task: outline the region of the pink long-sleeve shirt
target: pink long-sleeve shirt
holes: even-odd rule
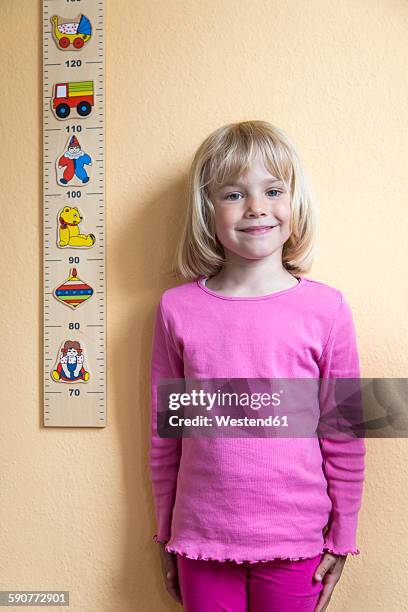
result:
[[[360,378],[360,368],[355,329],[350,308],[340,290],[306,277],[299,277],[296,286],[259,297],[224,296],[205,286],[206,276],[164,291],[157,306],[151,358],[151,432],[149,458],[157,529],[153,537],[155,541],[166,542],[166,550],[195,559],[233,560],[239,563],[265,561],[277,558],[296,560],[313,557],[325,551],[341,554],[361,554],[356,545],[356,534],[363,489],[366,446],[363,438],[243,438],[209,437],[160,438],[157,428],[157,386],[160,379],[183,378],[199,379],[218,378]],[[324,537],[323,530],[327,524],[329,528]]]

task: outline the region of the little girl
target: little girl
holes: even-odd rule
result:
[[[187,612],[266,612],[325,611],[348,554],[357,555],[356,532],[363,487],[366,449],[363,438],[333,439],[321,437],[293,438],[159,437],[157,423],[157,389],[160,379],[259,378],[360,378],[360,370],[355,330],[351,310],[341,290],[301,275],[311,268],[316,242],[317,213],[298,154],[281,130],[264,121],[247,121],[223,126],[208,136],[197,150],[190,170],[188,208],[176,267],[187,282],[163,292],[156,313],[151,366],[152,419],[149,456],[157,526],[153,539],[159,543],[167,590],[179,601]]]

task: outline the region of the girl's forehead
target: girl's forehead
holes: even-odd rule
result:
[[[222,188],[226,186],[249,183],[276,184],[282,184],[285,180],[279,176],[280,172],[269,170],[266,168],[260,169],[260,167],[254,165],[241,172],[236,172],[228,174],[224,174],[217,183],[218,183],[218,187]]]
[[[231,156],[214,164],[215,173],[213,177],[218,184],[224,184],[246,178],[250,175],[256,175],[261,178],[279,180],[283,180],[284,169],[279,169],[278,165],[274,159],[264,155],[260,151],[256,151],[251,154]]]

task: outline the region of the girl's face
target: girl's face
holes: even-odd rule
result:
[[[265,167],[258,155],[254,160],[248,172],[222,186],[218,187],[210,195],[215,211],[215,221],[217,237],[224,247],[226,255],[230,252],[247,259],[259,259],[276,254],[281,259],[282,249],[284,244],[291,234],[290,221],[290,193],[286,189],[283,183],[271,174]],[[267,226],[265,229],[251,232],[243,230],[263,227]]]

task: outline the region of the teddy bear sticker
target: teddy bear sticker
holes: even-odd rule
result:
[[[93,246],[96,239],[94,234],[81,234],[79,228],[79,224],[83,219],[77,207],[65,206],[58,214],[58,227],[57,246],[61,248],[69,247],[80,248],[88,248]]]
[[[79,342],[75,340],[66,340],[60,349],[55,368],[51,372],[51,377],[54,382],[87,382],[90,376],[89,372],[85,369],[84,351]]]
[[[92,166],[92,160],[89,154],[83,151],[76,135],[69,137],[65,152],[56,160],[57,177],[57,181],[60,185],[81,186],[89,182],[90,178],[88,174],[89,170],[86,169],[85,166]],[[61,175],[61,170],[63,170],[63,174]]]

